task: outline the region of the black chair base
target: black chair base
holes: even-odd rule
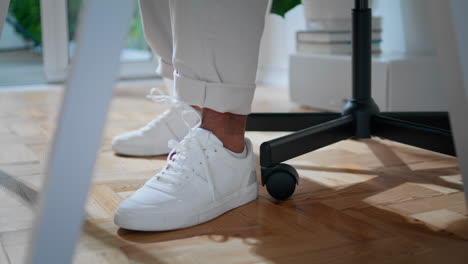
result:
[[[247,131],[298,131],[292,134],[262,143],[260,150],[260,162],[262,173],[262,184],[267,186],[268,193],[277,199],[286,199],[292,195],[298,182],[299,176],[294,168],[282,162],[306,153],[348,138],[368,138],[375,136],[450,155],[455,155],[455,151],[447,113],[435,112],[407,112],[381,113],[371,96],[371,72],[372,12],[368,4],[368,0],[355,0],[355,7],[352,11],[353,23],[352,50],[352,98],[345,107],[343,113],[275,113],[251,114],[247,121]]]
[[[260,150],[260,162],[262,174],[262,185],[267,185],[267,189],[271,196],[277,199],[282,200],[289,198],[293,193],[299,178],[294,168],[282,162],[345,139],[356,138],[367,138],[371,136],[375,136],[449,155],[455,155],[455,151],[449,123],[448,114],[444,112],[386,112],[370,115],[369,136],[357,136],[359,123],[355,113],[342,114],[338,113],[256,113],[249,115],[247,122],[247,131],[298,131],[291,134],[262,143]]]

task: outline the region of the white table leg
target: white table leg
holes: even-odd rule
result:
[[[3,26],[5,22],[8,11],[9,3],[11,1],[7,0],[0,0],[0,40],[2,34]]]
[[[467,117],[468,115],[468,31],[466,27],[466,12],[468,12],[468,2],[465,0],[451,0],[452,21],[454,28],[457,47],[460,71],[459,69],[458,85],[453,86],[451,98],[454,106],[451,110],[451,115],[452,121],[458,123],[454,127],[454,132],[457,151],[461,172],[462,172],[465,191],[465,199],[468,208],[468,121]]]
[[[437,45],[437,52],[439,56],[441,70],[443,78],[443,87],[447,90],[449,102],[449,107],[452,130],[456,147],[458,161],[463,178],[465,191],[465,197],[468,205],[468,99],[468,33],[465,16],[468,11],[468,1],[464,0],[451,0],[447,1],[431,0],[431,6],[432,26],[434,34],[434,39]]]
[[[103,129],[109,104],[112,96],[112,88],[120,63],[119,57],[130,23],[133,11],[133,1],[125,0],[88,0],[83,3],[79,26],[77,47],[62,104],[58,124],[50,154],[47,173],[47,178],[41,194],[40,207],[34,228],[31,247],[29,252],[28,263],[71,263],[74,249],[79,237],[84,216],[84,208]]]

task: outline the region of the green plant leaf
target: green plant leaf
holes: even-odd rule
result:
[[[273,0],[270,12],[274,14],[276,14],[282,17],[284,17],[286,13],[298,5],[301,4],[301,0]]]

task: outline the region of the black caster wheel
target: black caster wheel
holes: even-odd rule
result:
[[[289,198],[294,192],[299,178],[296,170],[292,166],[285,164],[280,164],[273,167],[266,168],[262,168],[262,175],[263,185],[266,185],[267,190],[270,195],[274,198],[278,200],[285,200]]]

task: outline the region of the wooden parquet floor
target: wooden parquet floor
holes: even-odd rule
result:
[[[301,181],[292,199],[282,202],[273,201],[262,187],[259,199],[202,225],[169,232],[137,232],[118,229],[112,222],[113,212],[119,203],[141,185],[165,164],[165,157],[137,158],[115,156],[110,149],[110,140],[117,134],[141,126],[164,109],[144,99],[149,84],[126,84],[118,86],[109,116],[95,171],[94,182],[87,205],[87,217],[80,242],[74,259],[75,263],[274,263],[282,264],[309,263],[468,263],[468,216],[462,192],[463,188],[456,159],[446,156],[380,139],[344,141],[288,161],[298,169]],[[27,249],[37,197],[41,192],[44,168],[60,100],[61,89],[53,89],[45,91],[0,92],[0,263],[22,263]],[[259,87],[254,102],[254,111],[297,111],[298,107],[288,102],[285,90]],[[260,143],[285,133],[248,132],[258,153]]]

